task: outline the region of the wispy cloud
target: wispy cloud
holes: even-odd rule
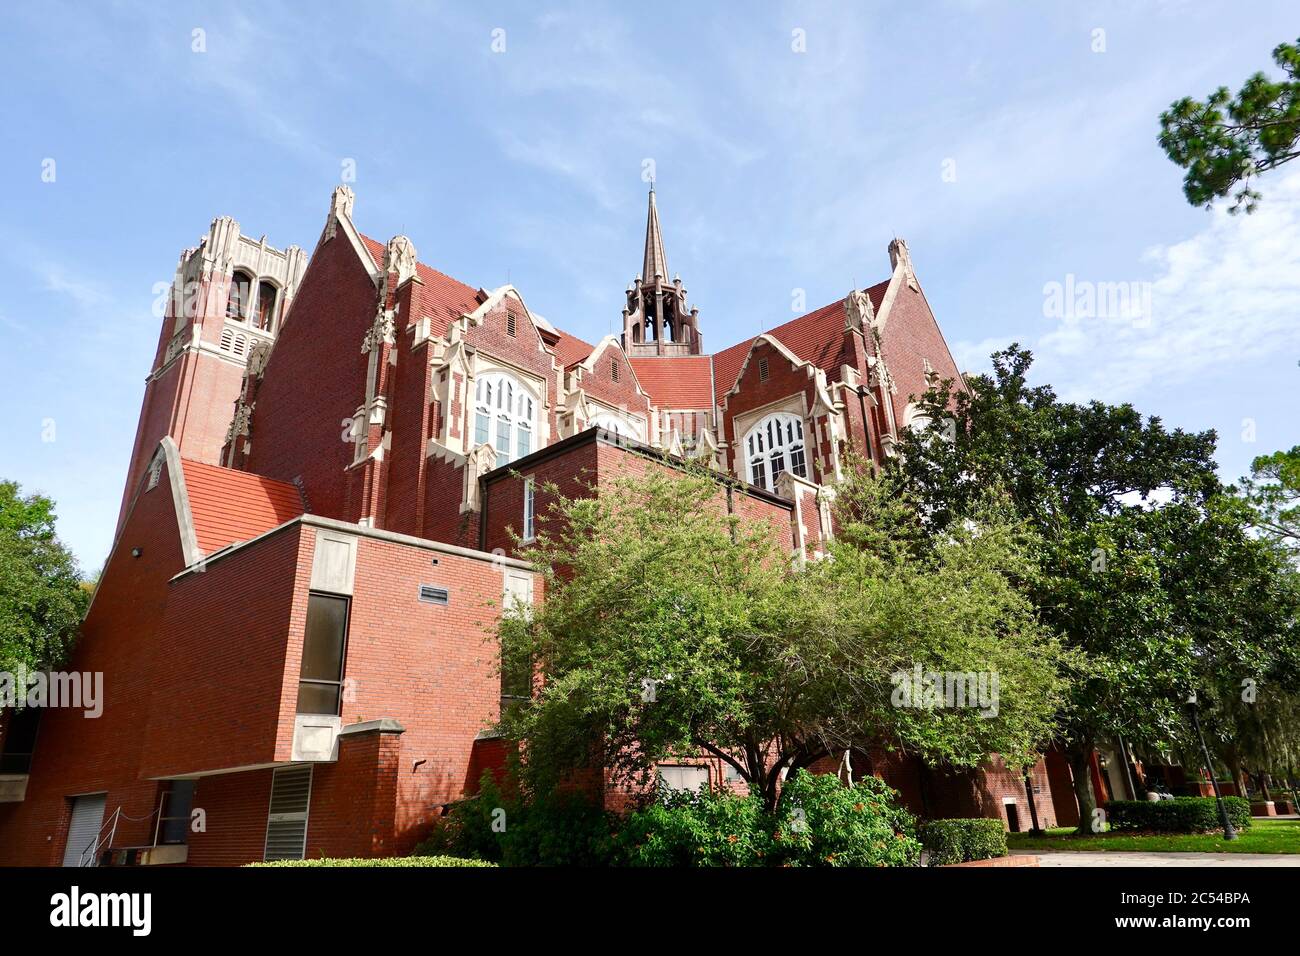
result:
[[[1151,273],[1149,316],[1078,314],[1068,316],[1043,334],[1028,329],[1019,339],[1036,353],[1036,377],[1054,383],[1063,397],[1129,400],[1154,384],[1168,388],[1249,366],[1253,361],[1285,351],[1300,355],[1300,172],[1270,182],[1267,198],[1255,215],[1231,216],[1223,206],[1215,209],[1204,229],[1183,240],[1150,248],[1133,270]],[[988,354],[1017,337],[1015,333],[955,345],[959,359],[978,369],[988,368]],[[1128,281],[1133,273],[1120,276],[1080,276],[1080,284]]]

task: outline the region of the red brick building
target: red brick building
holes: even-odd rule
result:
[[[0,863],[50,865],[92,862],[236,864],[267,858],[393,854],[410,851],[445,804],[462,796],[503,754],[491,731],[502,697],[491,634],[498,608],[507,601],[541,601],[538,577],[513,547],[510,531],[529,537],[542,483],[598,482],[611,473],[701,458],[719,474],[719,506],[770,524],[794,554],[814,557],[831,534],[830,497],[851,445],[880,462],[915,416],[911,399],[937,378],[961,379],[900,239],[889,244],[889,278],[714,354],[704,350],[704,323],[678,276],[670,280],[654,192],[650,194],[643,270],[626,289],[622,335],[589,345],[532,313],[518,289],[471,287],[420,262],[409,237],[376,242],[353,225],[353,192],[339,186],[310,260],[295,246],[283,252],[242,236],[233,220],[217,219],[200,246],[182,255],[146,391],[118,531],[69,671],[104,674],[103,716],[47,709],[36,728],[9,726],[1,742],[14,758],[0,777]],[[1026,782],[994,761],[980,773],[940,780],[916,762],[884,754],[859,754],[854,768],[883,776],[915,811],[931,815],[991,815],[1028,827]],[[1039,822],[1056,821],[1047,771],[1041,762],[1032,779]],[[726,782],[722,766],[689,767],[684,784]]]

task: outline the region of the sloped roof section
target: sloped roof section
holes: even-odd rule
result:
[[[453,322],[464,314],[472,312],[479,304],[477,290],[421,262],[416,263],[416,273],[422,284],[416,284],[413,294],[413,319],[417,320],[427,316],[431,319],[432,333],[438,336],[445,335]],[[361,239],[382,270],[386,245],[362,234]]]
[[[665,409],[707,409],[712,407],[712,358],[708,356],[680,356],[676,357],[649,357],[629,359],[642,388],[650,397],[653,404]]]
[[[844,299],[842,298],[767,331],[767,335],[774,337],[799,358],[829,372],[838,367],[843,342],[844,320]],[[749,339],[714,355],[715,385],[718,402],[735,385],[736,379],[754,340]],[[874,308],[879,310],[889,283],[887,279],[866,290]]]
[[[595,346],[570,334],[557,329],[555,333],[556,341],[553,347],[558,365],[563,368],[567,368],[584,360],[591,354]]]
[[[248,540],[304,513],[300,492],[294,485],[231,469],[182,459],[182,467],[199,550],[207,556],[239,541]]]

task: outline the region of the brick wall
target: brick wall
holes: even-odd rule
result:
[[[99,582],[99,587],[66,671],[103,674],[103,712],[99,718],[86,718],[80,710],[49,708],[42,713],[25,801],[18,804],[0,804],[0,865],[55,865],[62,859],[72,795],[106,792],[106,815],[121,804],[132,817],[151,813],[157,801],[158,783],[140,780],[137,775],[144,730],[149,720],[152,686],[151,662],[156,659],[156,634],[165,609],[168,579],[183,567],[176,517],[166,465],[155,488],[139,493]],[[120,830],[123,840],[142,841],[153,836],[149,825],[128,823]]]
[[[300,646],[311,562],[300,563],[300,525],[292,524],[257,543],[182,576],[172,583],[158,630],[156,659],[152,662],[152,718],[144,732],[145,743],[139,768],[142,776],[160,777],[260,764],[287,758],[296,696],[296,668],[291,681],[285,678],[291,634],[297,633]],[[173,720],[175,714],[186,714],[187,720]]]
[[[316,249],[265,371],[251,423],[252,452],[248,459],[248,470],[287,482],[300,477],[311,512],[352,521],[361,503],[348,500],[348,477],[345,470],[352,462],[354,445],[343,440],[343,431],[366,396],[367,357],[360,349],[375,316],[377,293],[370,276],[347,239],[341,233]]]

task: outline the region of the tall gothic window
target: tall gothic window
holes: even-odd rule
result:
[[[474,445],[491,444],[496,450],[496,467],[501,467],[532,452],[534,441],[536,402],[533,396],[517,379],[505,373],[494,372],[479,376],[476,381]]]
[[[271,325],[273,321],[277,295],[277,288],[271,283],[263,280],[259,285],[257,298],[255,327],[264,331],[271,331]]]
[[[800,477],[807,478],[803,422],[798,416],[786,413],[776,413],[761,420],[745,435],[744,444],[748,482],[774,492],[778,477],[787,470]]]
[[[251,277],[247,273],[237,270],[231,275],[226,314],[228,318],[242,321],[248,318],[248,311],[251,303],[252,285]]]

